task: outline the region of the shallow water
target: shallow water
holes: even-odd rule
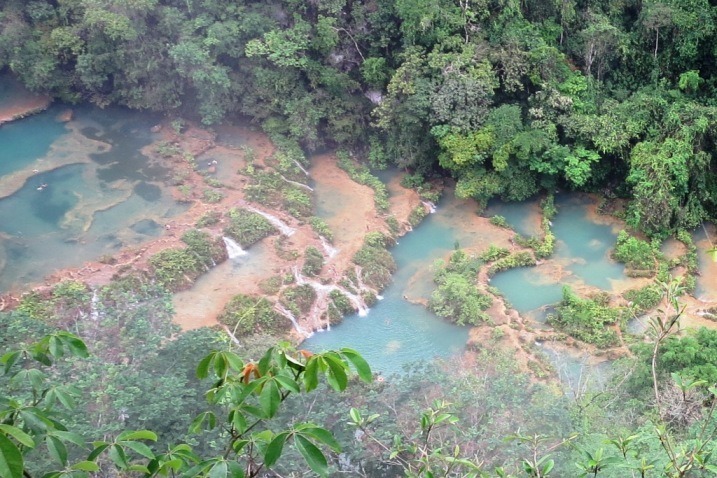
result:
[[[559,302],[562,298],[563,285],[557,278],[551,277],[542,266],[511,269],[497,274],[491,278],[491,285],[498,288],[513,308],[523,315],[542,321],[545,316],[545,306]]]
[[[394,277],[394,282],[384,292],[384,299],[378,302],[365,317],[354,316],[346,317],[342,323],[333,327],[330,331],[316,333],[301,345],[315,351],[349,346],[359,351],[369,362],[374,370],[387,374],[400,372],[403,366],[417,361],[449,356],[463,351],[468,338],[468,328],[455,326],[433,315],[423,306],[411,303],[404,298],[415,275],[429,266],[437,259],[446,256],[452,250],[455,239],[454,231],[442,224],[438,213],[430,216],[412,232],[403,238],[391,251],[398,265],[398,271]]]
[[[584,283],[606,290],[611,290],[613,281],[618,281],[624,279],[624,265],[615,262],[610,259],[609,253],[616,243],[617,233],[610,225],[599,224],[591,220],[588,216],[589,196],[561,194],[556,197],[556,204],[558,208],[558,213],[553,220],[552,229],[557,239],[557,245],[555,253],[556,258],[565,264],[567,270],[573,273]]]
[[[540,236],[542,233],[540,221],[541,213],[539,201],[535,199],[519,202],[512,202],[508,203],[498,200],[490,201],[484,213],[488,218],[497,215],[504,217],[509,225],[519,234],[526,237],[533,236]]]
[[[139,151],[154,138],[149,130],[157,117],[120,108],[99,109],[84,106],[74,109],[74,119],[69,125],[56,122],[57,107],[29,118],[4,125],[0,130],[0,150],[3,154],[1,179],[31,166],[41,171],[22,171],[27,179],[10,188],[14,192],[0,201],[0,291],[19,288],[39,281],[57,269],[76,266],[127,246],[138,244],[161,233],[159,225],[182,210],[165,190],[163,182],[169,171],[154,165]]]

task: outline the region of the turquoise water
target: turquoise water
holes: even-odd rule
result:
[[[62,109],[57,107],[52,107],[46,112],[0,126],[0,177],[27,167],[38,158],[44,156],[49,150],[52,143],[62,135],[66,133],[65,125],[57,121],[55,117]]]
[[[563,283],[577,285],[583,283],[606,290],[611,290],[611,281],[625,278],[623,265],[613,262],[609,257],[609,251],[614,246],[617,236],[613,231],[611,226],[598,224],[591,221],[587,215],[590,202],[588,197],[576,195],[560,195],[555,199],[559,210],[553,221],[552,229],[557,239],[554,257],[549,262],[555,261],[561,268],[551,268],[549,263],[529,268],[518,268],[496,274],[491,280],[491,284],[499,289],[511,305],[522,315],[527,315],[537,320],[543,320],[545,316],[546,306],[559,302],[562,298]],[[522,222],[537,222],[525,217]]]
[[[491,285],[498,288],[513,308],[523,315],[530,315],[537,319],[545,315],[538,310],[550,304],[554,304],[562,300],[562,290],[563,286],[559,281],[551,279],[537,267],[529,268],[515,268],[497,274],[491,278]]]
[[[77,157],[77,163],[34,174],[13,194],[0,200],[0,291],[15,289],[38,282],[57,269],[77,266],[106,254],[111,254],[124,247],[138,244],[161,234],[165,220],[184,210],[176,204],[164,187],[167,170],[152,164],[139,150],[152,141],[151,126],[157,121],[156,117],[119,108],[101,109],[83,106],[75,109],[71,128],[54,120],[58,112],[54,109],[0,127],[0,149],[5,157],[0,162],[2,175],[24,168],[40,157],[52,164],[54,154],[64,159]],[[55,142],[64,144],[56,152],[52,147]]]
[[[490,217],[497,215],[504,217],[510,226],[519,234],[526,237],[533,236],[540,236],[542,233],[540,226],[540,221],[536,219],[536,215],[540,213],[539,201],[536,199],[520,202],[512,202],[508,203],[498,200],[494,200],[490,201],[485,211],[485,216]]]
[[[394,277],[394,282],[384,291],[384,299],[378,302],[365,317],[354,316],[346,317],[342,323],[333,327],[330,331],[317,333],[303,343],[303,347],[316,351],[341,347],[351,347],[361,352],[374,369],[385,374],[400,373],[404,364],[440,357],[445,357],[461,352],[464,348],[468,338],[468,328],[451,325],[427,311],[425,307],[408,302],[403,297],[413,277],[433,263],[436,259],[444,257],[452,250],[455,239],[454,230],[435,220],[441,211],[429,217],[411,233],[401,239],[399,244],[391,250],[398,266],[398,271]]]
[[[556,258],[567,262],[566,268],[585,283],[606,290],[611,290],[611,280],[617,280],[624,279],[624,265],[616,263],[609,258],[609,252],[616,242],[617,234],[613,231],[611,226],[594,223],[588,219],[587,214],[590,199],[584,196],[563,194],[556,197],[556,204],[558,208],[558,213],[553,220],[552,229],[557,239]]]

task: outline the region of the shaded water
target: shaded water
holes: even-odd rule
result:
[[[0,200],[0,290],[8,290],[41,281],[43,277],[60,268],[73,267],[124,247],[140,243],[161,233],[161,225],[166,219],[182,211],[164,190],[164,180],[169,171],[152,164],[139,150],[152,140],[150,128],[157,118],[120,108],[99,109],[90,107],[80,107],[74,111],[74,120],[69,124],[58,123],[55,119],[58,111],[54,108],[29,118],[5,125],[0,130],[0,149],[3,153],[1,180],[11,178],[10,173],[22,171],[21,182],[7,190],[15,192]],[[25,170],[31,167],[41,170],[36,172]]]
[[[485,216],[490,217],[497,215],[504,217],[509,225],[519,234],[526,237],[533,236],[540,236],[542,233],[540,221],[541,213],[539,201],[535,199],[519,202],[505,202],[497,200],[490,201],[485,211]]]
[[[491,280],[491,285],[498,288],[513,308],[524,316],[528,316],[536,320],[542,321],[545,316],[545,306],[559,302],[562,298],[563,284],[556,278],[550,276],[543,266],[527,268],[515,268],[496,274]]]

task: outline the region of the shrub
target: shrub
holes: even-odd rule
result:
[[[166,249],[152,256],[149,260],[155,279],[162,285],[170,290],[175,291],[190,285],[203,268],[200,258],[195,254],[186,249]]]
[[[274,304],[265,298],[240,294],[232,298],[230,302],[226,305],[219,317],[219,321],[225,324],[235,331],[239,335],[248,335],[259,332],[277,332],[284,331],[289,328],[290,322],[286,318],[279,314],[274,310]]]
[[[491,244],[488,248],[479,255],[480,259],[485,262],[492,262],[510,255],[510,251],[506,248],[502,248]]]
[[[428,214],[428,212],[423,204],[420,204],[414,208],[409,215],[408,220],[409,224],[413,227],[417,226]]]
[[[238,242],[243,248],[247,248],[262,239],[276,232],[275,228],[267,219],[260,215],[243,209],[231,209],[227,214],[229,220],[229,224],[224,230],[225,235],[229,236]]]
[[[651,284],[641,288],[629,290],[623,293],[623,297],[627,300],[632,302],[635,308],[637,313],[643,313],[656,307],[662,299],[664,289],[655,284]]]
[[[207,268],[215,265],[216,263],[226,259],[226,249],[222,243],[207,233],[194,229],[186,232],[182,235],[181,240],[188,245],[188,251],[196,255],[200,262]]]
[[[633,271],[646,271],[650,276],[654,275],[656,268],[656,262],[655,251],[649,242],[631,236],[624,230],[618,234],[616,246],[612,255],[615,260],[624,264]],[[630,270],[627,275],[631,275]]]
[[[221,218],[221,214],[217,211],[209,211],[203,215],[197,220],[196,227],[200,228],[207,227],[215,225],[219,222]]]
[[[534,266],[536,262],[535,258],[529,252],[517,252],[519,253],[512,254],[496,261],[489,267],[488,272],[489,275],[493,275],[498,272],[518,267]]]
[[[627,317],[623,309],[608,306],[605,296],[599,296],[592,298],[579,298],[570,287],[566,286],[563,289],[563,300],[556,308],[556,314],[551,314],[548,318],[548,323],[574,337],[587,343],[591,343],[601,348],[613,346],[618,344],[618,339],[616,331],[608,327]]]
[[[386,248],[389,242],[389,238],[378,232],[370,232],[364,239],[364,243],[362,247],[353,257],[353,262],[362,268],[365,283],[370,286],[378,290],[382,289],[390,283],[392,274],[396,269],[396,265],[394,260],[390,253]]]
[[[308,284],[304,284],[293,287],[289,287],[283,290],[280,299],[282,304],[294,313],[295,316],[304,315],[310,312],[312,306],[316,298],[316,292],[312,286]]]
[[[308,219],[312,227],[312,228],[318,235],[323,237],[329,241],[333,241],[333,233],[326,222],[320,217],[313,216]]]
[[[498,215],[494,215],[488,220],[491,224],[502,228],[511,229],[511,227],[507,222],[506,218],[502,216]]]
[[[377,177],[372,175],[369,169],[364,165],[356,163],[350,159],[347,153],[341,151],[337,152],[338,166],[346,172],[352,180],[360,184],[368,186],[374,190],[374,202],[378,211],[382,212],[386,212],[390,205],[388,198],[388,192],[386,186]]]
[[[320,251],[316,248],[310,245],[305,252],[305,259],[304,264],[302,268],[302,273],[309,276],[316,276],[321,270],[324,264],[324,258]]]
[[[459,250],[453,253],[447,264],[440,261],[436,264],[436,269],[434,279],[439,286],[433,293],[429,302],[430,309],[440,317],[447,319],[459,325],[476,325],[489,319],[484,311],[492,305],[492,299],[478,290],[475,283],[475,277],[480,265],[478,259],[467,256],[463,251]]]

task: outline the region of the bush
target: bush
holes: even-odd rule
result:
[[[231,209],[227,214],[229,221],[229,225],[224,229],[224,233],[238,242],[243,248],[247,248],[262,239],[276,232],[275,228],[267,219],[260,215],[243,209]]]
[[[563,289],[563,300],[556,308],[556,314],[548,316],[548,323],[570,335],[584,342],[594,344],[601,348],[618,345],[618,337],[616,331],[607,327],[615,324],[619,321],[627,318],[624,309],[611,307],[607,304],[609,299],[605,296],[597,296],[593,298],[579,298],[570,287],[566,286]]]
[[[207,227],[215,225],[219,222],[221,218],[221,214],[217,211],[209,211],[203,215],[197,220],[196,227],[201,228]]]
[[[632,302],[638,314],[643,313],[652,309],[658,305],[662,299],[664,290],[659,286],[655,284],[651,284],[641,288],[629,290],[623,293],[623,297],[627,300]]]
[[[170,290],[176,291],[189,286],[204,268],[199,257],[187,249],[166,249],[150,257],[149,261],[153,275],[160,284]]]
[[[296,316],[305,315],[309,313],[313,304],[316,299],[316,292],[312,286],[308,284],[304,284],[293,287],[290,287],[283,290],[280,299],[281,303],[291,311]]]
[[[290,321],[274,311],[274,304],[265,298],[240,294],[232,298],[226,306],[218,318],[220,322],[225,324],[231,328],[238,335],[250,335],[259,332],[277,332],[284,331],[290,327]]]
[[[619,262],[623,263],[634,272],[641,271],[646,271],[651,277],[656,271],[656,262],[655,251],[650,243],[632,236],[623,230],[618,234],[616,246],[612,254],[614,259]],[[631,275],[630,270],[627,275]]]
[[[319,235],[331,242],[333,241],[333,233],[326,222],[320,217],[312,216],[309,220],[313,230]]]
[[[428,212],[423,204],[420,204],[414,208],[411,212],[408,218],[408,221],[411,226],[414,227],[421,223],[421,222],[428,214]]]
[[[194,229],[184,233],[181,239],[184,243],[188,245],[188,251],[196,255],[200,262],[207,268],[209,268],[226,259],[226,250],[222,242],[218,239],[216,239],[207,233]]]
[[[488,275],[493,275],[498,272],[518,267],[536,266],[536,260],[529,252],[519,252],[505,257],[498,260],[491,265],[488,270]]]
[[[510,251],[506,248],[502,248],[491,244],[488,249],[482,252],[479,256],[480,259],[485,262],[492,262],[510,255]]]
[[[324,258],[321,252],[316,248],[310,245],[305,252],[305,259],[304,264],[302,268],[302,273],[308,276],[316,276],[321,270],[324,264]]]
[[[491,224],[502,228],[511,229],[511,227],[507,222],[506,218],[502,216],[498,215],[494,215],[488,220]]]
[[[364,165],[356,163],[350,159],[347,153],[341,151],[337,152],[338,166],[346,172],[352,180],[360,184],[368,186],[374,190],[374,202],[378,211],[385,212],[389,209],[390,204],[388,200],[388,192],[386,186],[377,177],[372,175],[369,169]]]
[[[447,265],[441,261],[437,262],[434,280],[439,286],[433,293],[429,302],[430,309],[440,317],[447,319],[459,325],[476,325],[489,319],[484,311],[492,305],[492,299],[487,295],[480,292],[476,287],[475,278],[481,263],[476,259],[468,256],[460,250],[453,253]]]
[[[389,238],[378,232],[370,232],[364,239],[364,243],[362,247],[353,257],[353,262],[362,268],[365,283],[371,287],[381,290],[391,282],[393,272],[397,269],[394,259],[386,248],[389,242]]]
[[[212,204],[220,202],[225,197],[224,194],[218,191],[208,189],[203,191],[203,198],[205,202]]]

